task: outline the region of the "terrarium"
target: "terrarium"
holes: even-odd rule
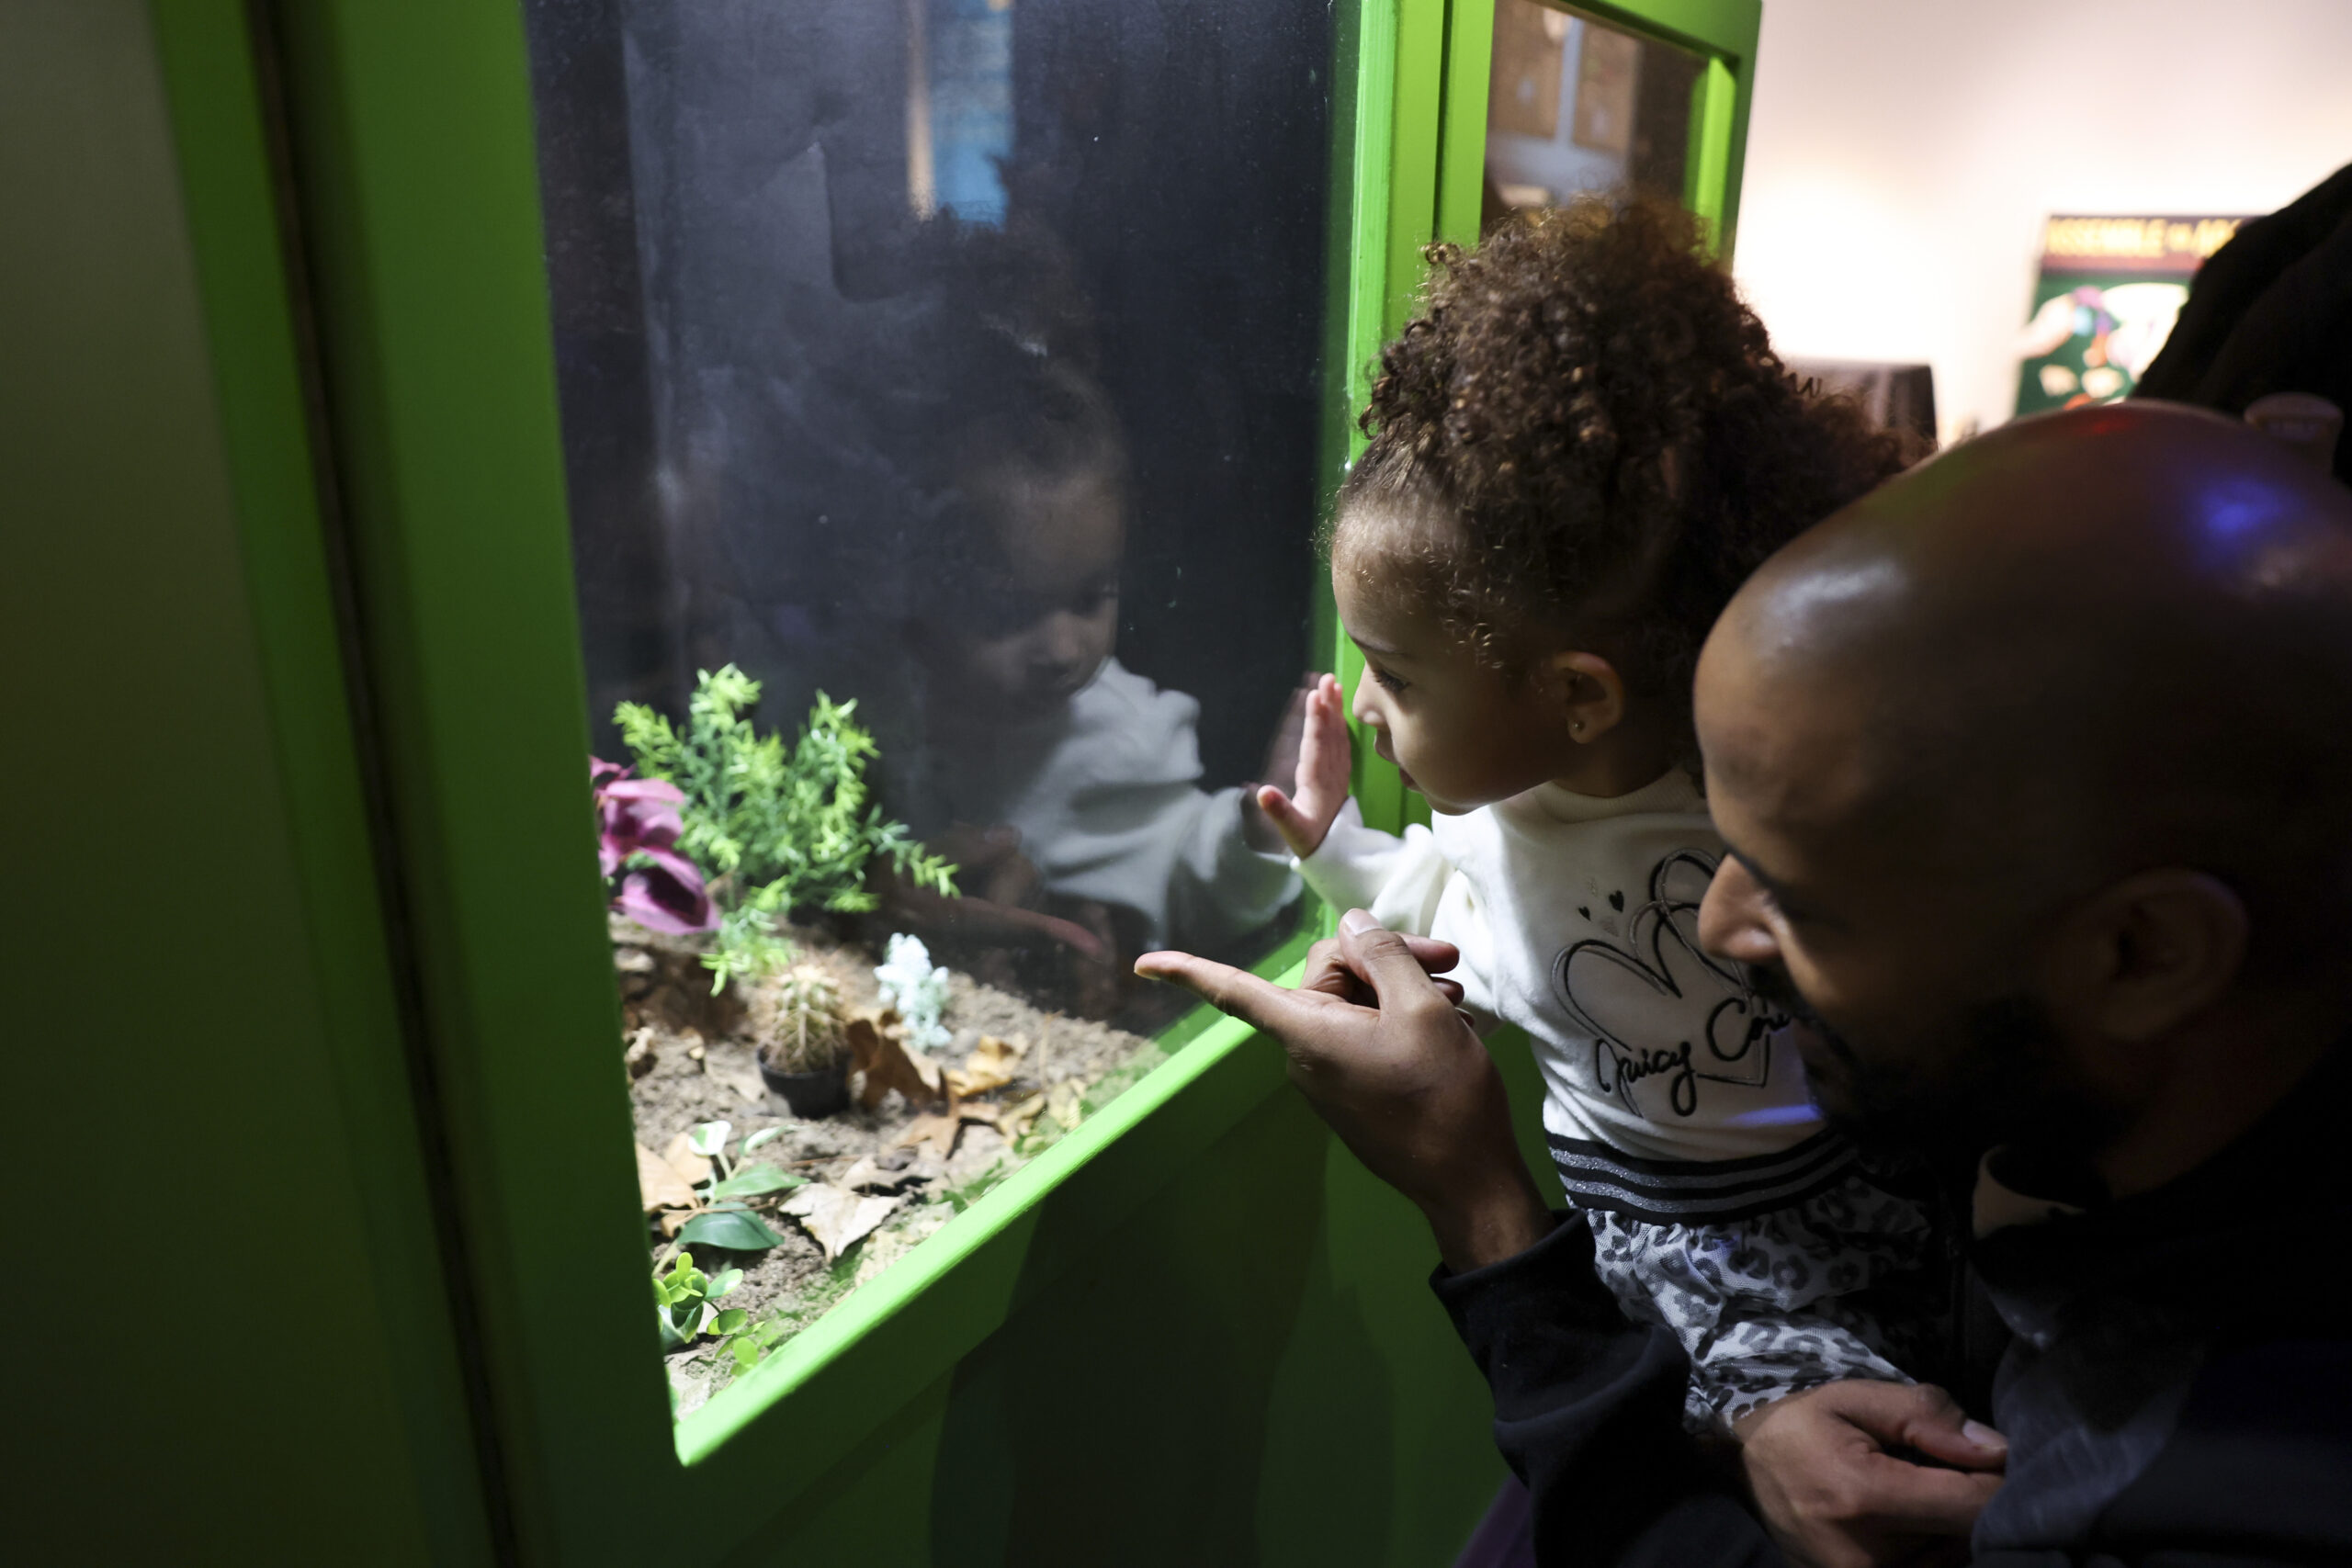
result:
[[[1315,529],[1339,457],[1329,355],[1331,20],[1323,5],[1214,5],[1178,16],[1106,0],[816,0],[788,7],[628,0],[608,6],[528,6],[557,363],[593,740],[581,806],[597,815],[623,1030],[610,1048],[631,1089],[653,1303],[681,1413],[772,1350],[1154,1070],[1179,1001],[1132,978],[1136,953],[1170,945],[1256,963],[1299,930],[1303,893],[1248,786],[1289,782],[1301,679],[1314,667]]]

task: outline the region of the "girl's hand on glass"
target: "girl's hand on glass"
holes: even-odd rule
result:
[[[1259,812],[1293,853],[1303,859],[1313,854],[1320,846],[1349,792],[1351,748],[1341,692],[1336,677],[1325,673],[1306,692],[1293,793],[1272,784],[1260,785],[1253,798]]]

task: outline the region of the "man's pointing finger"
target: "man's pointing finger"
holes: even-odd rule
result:
[[[1160,952],[1143,954],[1134,964],[1138,976],[1176,984],[1195,993],[1212,1005],[1270,1033],[1282,1034],[1286,1028],[1295,1030],[1303,1021],[1298,995],[1236,967],[1180,952]]]

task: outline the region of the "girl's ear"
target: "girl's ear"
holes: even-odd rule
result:
[[[1595,741],[1620,723],[1625,712],[1625,684],[1611,662],[1598,654],[1579,650],[1566,650],[1550,656],[1544,669],[1564,723],[1573,741]]]

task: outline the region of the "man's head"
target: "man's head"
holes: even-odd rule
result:
[[[1820,1022],[1806,1060],[1824,1109],[1864,1132],[1967,1147],[2019,1140],[2095,1160],[2119,1186],[2219,1145],[2269,1103],[2318,1048],[2310,1040],[2352,960],[2352,495],[2234,423],[2187,411],[2135,404],[2023,421],[1921,467],[1840,513],[1770,560],[1725,611],[1700,661],[1695,707],[1713,811],[1732,852],[1702,911],[1709,946],[1786,985]]]

